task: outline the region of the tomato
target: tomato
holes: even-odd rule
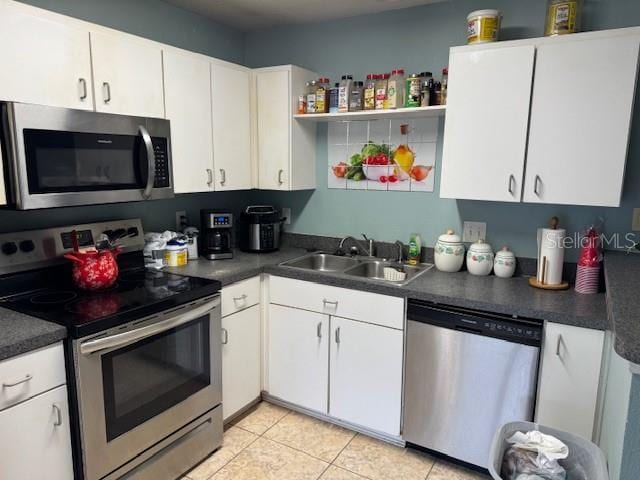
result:
[[[388,181],[391,183],[394,183],[398,181],[398,177],[395,175],[391,175],[388,177]]]
[[[383,176],[385,175],[379,177],[379,181],[382,183],[386,183],[388,180],[387,176]]]

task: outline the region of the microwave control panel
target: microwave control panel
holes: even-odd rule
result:
[[[155,175],[154,188],[163,188],[170,187],[170,180],[171,176],[167,138],[152,137],[152,141],[154,149],[155,161]]]

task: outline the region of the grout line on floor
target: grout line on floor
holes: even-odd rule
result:
[[[355,472],[343,466],[335,464],[336,461],[340,456],[349,446],[356,437],[361,434],[357,432],[354,432],[355,434],[343,448],[331,463],[331,465],[335,466],[337,468],[341,469],[359,476],[360,477],[367,480],[371,480],[370,478],[363,475],[357,472]]]
[[[438,460],[432,457],[433,458],[433,462],[426,476],[425,475],[425,480],[429,480],[428,479],[432,472],[436,464],[437,461]]]

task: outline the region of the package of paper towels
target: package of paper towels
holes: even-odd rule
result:
[[[566,235],[566,230],[562,229],[544,228],[539,228],[537,232],[538,244],[538,258],[537,279],[540,284],[557,285],[562,283],[562,278],[564,259],[564,239]]]

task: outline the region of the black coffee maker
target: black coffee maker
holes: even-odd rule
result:
[[[228,259],[233,258],[233,214],[217,210],[203,209],[201,212],[201,255],[208,260]]]

